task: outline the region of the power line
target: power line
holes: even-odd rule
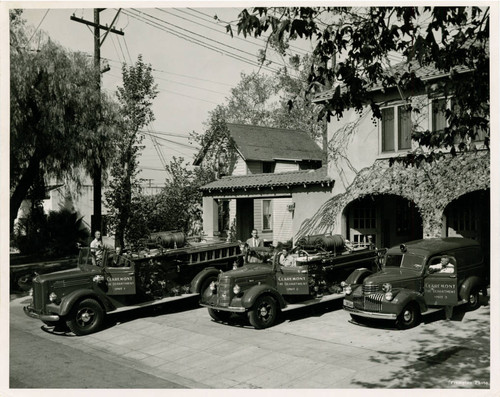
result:
[[[129,15],[136,19],[173,35],[181,39],[201,46],[218,53],[243,62],[256,67],[260,67],[276,74],[277,70],[272,68],[268,66],[262,66],[256,61],[251,60],[240,55],[235,54],[229,51],[215,46],[211,44],[205,43],[195,38],[186,36],[169,28],[151,20],[139,15],[129,13]],[[139,13],[147,15],[149,14],[141,13],[139,10]],[[159,19],[154,17],[153,17],[155,19]],[[223,45],[225,44],[219,43]]]
[[[38,30],[50,10],[48,8],[43,17],[36,28],[35,29],[31,36],[28,40],[27,44],[29,44],[29,43]]]
[[[196,9],[188,8],[187,9],[193,12],[195,12],[205,16],[210,19],[210,22],[215,24],[219,26],[218,22],[213,21],[213,17]],[[302,55],[305,55],[309,53],[309,52],[298,47],[290,45],[289,43],[289,47],[297,52],[302,53]],[[224,23],[233,27],[235,27],[234,23],[227,22],[220,19],[217,19],[221,22]],[[253,39],[261,41],[267,44],[267,40],[263,38],[253,37],[252,36]],[[197,16],[190,14],[189,14],[187,14],[195,17]],[[200,17],[197,17],[203,20],[205,20]],[[260,45],[256,43],[252,44],[258,45]],[[233,36],[237,38],[239,37],[235,36]]]

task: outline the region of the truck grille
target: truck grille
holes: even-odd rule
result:
[[[231,292],[232,294],[231,287],[231,278],[221,277],[220,276],[217,291],[218,304],[224,307],[228,307],[231,300]]]
[[[379,291],[379,287],[377,284],[373,285],[369,284],[370,285],[363,285],[362,290],[363,290],[363,294],[370,294],[375,293]]]
[[[32,285],[33,291],[33,298],[32,303],[35,310],[42,310],[43,306],[43,295],[44,297],[43,288],[43,284],[35,280],[34,280]]]
[[[380,312],[382,309],[382,301],[385,294],[379,293],[378,294],[374,294],[366,296],[353,297],[354,307],[357,309],[375,312]]]

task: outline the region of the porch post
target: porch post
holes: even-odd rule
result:
[[[203,196],[203,228],[204,232],[207,237],[214,237],[214,232],[218,232],[218,202],[210,196]]]

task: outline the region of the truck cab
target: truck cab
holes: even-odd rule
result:
[[[395,320],[398,327],[402,329],[411,328],[419,323],[420,315],[431,310],[447,308],[447,317],[451,316],[452,308],[465,303],[469,309],[476,309],[479,305],[479,291],[485,294],[487,283],[487,267],[479,243],[473,240],[462,238],[439,238],[412,241],[389,249],[384,257],[382,270],[372,274],[361,274],[355,270],[344,283],[345,297],[343,303],[344,310],[348,311],[354,320],[361,322],[363,318],[388,319]]]
[[[377,266],[377,251],[371,247],[350,249],[344,246],[337,249],[328,251],[317,247],[311,250],[305,250],[300,247],[291,251],[284,259],[281,252],[274,252],[271,261],[260,263],[248,263],[243,266],[218,275],[218,279],[213,281],[208,289],[202,292],[200,304],[208,309],[209,315],[215,320],[221,322],[229,322],[233,312],[247,316],[250,323],[254,328],[259,329],[270,327],[276,323],[279,314],[282,310],[300,306],[304,306],[343,297],[341,282],[353,269],[360,268],[371,269]]]

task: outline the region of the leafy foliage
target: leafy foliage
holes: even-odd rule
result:
[[[201,233],[200,226],[202,222],[202,208],[201,203],[202,199],[199,187],[214,179],[213,172],[203,167],[194,169],[190,169],[188,164],[181,158],[174,157],[166,168],[171,177],[167,180],[166,185],[162,192],[156,195],[138,195],[133,197],[130,222],[133,226],[127,230],[127,241],[134,242],[149,235],[150,233],[162,231],[181,231],[189,235],[197,235]]]
[[[448,124],[443,133],[436,134],[428,130],[414,132],[412,138],[422,146],[432,149],[417,158],[414,153],[407,159],[407,163],[415,163],[423,158],[432,161],[441,155],[433,149],[448,146],[452,154],[456,153],[454,143],[459,138],[458,150],[463,151],[468,149],[467,142],[474,139],[480,130],[486,132],[485,145],[489,143],[489,8],[471,7],[373,7],[365,8],[327,7],[305,7],[271,8],[258,7],[240,12],[237,33],[258,37],[269,32],[271,42],[277,38],[280,43],[300,38],[314,42],[313,60],[308,79],[308,92],[313,94],[335,84],[330,97],[323,102],[319,117],[329,120],[333,116],[340,118],[345,110],[352,108],[362,113],[364,106],[369,105],[375,117],[381,118],[380,105],[373,96],[373,88],[385,90],[396,87],[403,101],[407,101],[418,90],[427,89],[431,95],[436,94],[455,97],[456,106],[446,112]],[[448,77],[435,84],[429,86],[415,70],[429,65]],[[404,56],[403,68],[394,68],[389,61],[389,56],[396,52]],[[226,29],[232,34],[232,27]]]
[[[112,102],[104,95],[99,97],[95,86],[88,81],[97,81],[98,76],[96,71],[86,55],[78,52],[69,52],[49,39],[41,43],[36,51],[29,47],[24,21],[20,17],[20,12],[13,11],[10,15],[11,19],[11,39],[10,43],[11,59],[10,82],[11,93],[10,100],[10,144],[10,229],[13,230],[13,224],[21,204],[37,181],[49,177],[79,181],[85,171],[92,169],[95,158],[105,159],[112,158],[112,144],[116,121],[116,112]],[[99,102],[104,110],[102,119],[96,118],[96,109]]]
[[[138,159],[143,146],[141,145],[143,136],[139,134],[139,129],[145,126],[155,119],[151,108],[158,91],[153,79],[151,66],[144,63],[140,54],[137,63],[129,67],[122,65],[123,87],[118,88],[117,96],[120,104],[120,112],[122,119],[120,126],[120,139],[116,141],[114,162],[111,167],[111,178],[106,195],[106,199],[109,206],[110,224],[115,227],[115,242],[123,247],[126,233],[133,235],[143,230],[135,231],[138,227],[134,222],[132,215],[132,207],[138,205],[132,198],[140,193],[140,181],[137,177],[138,173]]]
[[[62,209],[59,211],[50,211],[48,215],[44,215],[42,206],[39,204],[34,206],[27,217],[20,220],[15,235],[15,243],[22,254],[37,254],[47,257],[60,257],[77,254],[78,250],[78,244],[87,244],[90,234],[89,230],[84,226],[82,218],[79,218],[76,212],[68,209]]]

